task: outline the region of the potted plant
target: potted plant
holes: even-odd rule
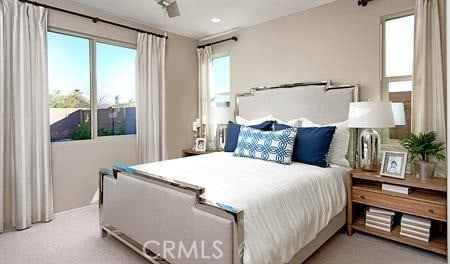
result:
[[[423,133],[411,133],[405,138],[400,141],[400,144],[408,150],[409,154],[409,159],[414,162],[414,167],[417,174],[420,178],[429,178],[434,176],[435,171],[437,163],[434,161],[442,161],[446,159],[443,153],[444,149],[445,151],[444,143],[438,141],[437,134],[433,131]]]

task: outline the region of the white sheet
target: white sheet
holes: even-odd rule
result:
[[[290,165],[284,165],[253,159],[233,157],[231,153],[219,152],[191,157],[139,165],[134,167],[139,170],[205,187],[205,198],[212,201],[219,202],[244,210],[244,235],[245,243],[244,264],[265,263],[286,263],[294,256],[296,252],[312,240],[328,223],[335,216],[344,208],[346,199],[343,177],[349,168],[336,166],[325,168],[298,163]]]

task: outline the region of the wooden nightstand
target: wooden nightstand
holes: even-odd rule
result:
[[[347,232],[350,236],[354,230],[367,233],[437,253],[447,255],[446,225],[447,219],[447,180],[442,178],[434,178],[422,180],[413,176],[407,175],[404,180],[381,176],[377,173],[367,172],[360,170],[353,170],[348,173],[347,180],[347,188],[348,192],[347,201]],[[430,242],[424,242],[402,236],[400,236],[400,224],[397,218],[395,225],[391,232],[382,231],[365,226],[365,210],[370,206],[382,208],[394,211],[398,214],[405,213],[431,219],[432,223],[431,237]],[[381,183],[387,183],[397,185],[412,187],[413,191],[408,194],[403,194],[381,190]]]
[[[192,150],[194,149],[188,148],[190,149],[183,149],[182,152],[182,157],[196,156],[197,155],[207,154],[212,153],[217,151],[207,151],[203,152]]]

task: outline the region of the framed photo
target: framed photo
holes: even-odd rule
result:
[[[380,175],[385,176],[403,179],[405,178],[405,173],[407,161],[407,152],[385,151],[383,155],[381,170]]]
[[[206,151],[206,138],[197,138],[196,140],[195,147],[195,151],[204,152]]]

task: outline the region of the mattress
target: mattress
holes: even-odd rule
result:
[[[209,200],[225,204],[244,210],[244,241],[245,245],[244,254],[244,264],[265,263],[286,263],[304,246],[314,239],[319,232],[344,208],[346,200],[345,186],[343,180],[349,168],[338,166],[323,168],[295,162],[290,165],[283,165],[265,161],[246,158],[233,157],[231,153],[218,152],[202,155],[134,166],[133,168],[161,176],[205,187],[204,197]]]

